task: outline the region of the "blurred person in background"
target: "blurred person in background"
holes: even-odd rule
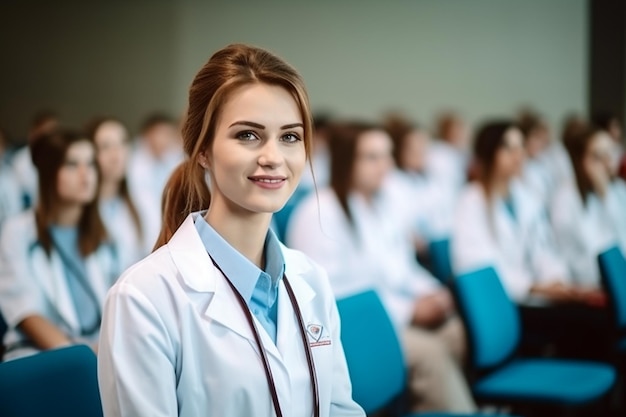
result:
[[[5,358],[10,359],[72,344],[85,343],[95,348],[99,332],[102,304],[107,291],[117,277],[119,271],[114,250],[108,241],[105,228],[99,214],[97,199],[98,175],[93,144],[87,137],[71,131],[59,130],[40,136],[29,144],[33,162],[38,171],[39,194],[37,206],[12,218],[5,224],[0,237],[0,309],[9,327],[5,337]]]
[[[38,192],[37,177],[37,170],[33,164],[30,152],[30,144],[39,136],[47,133],[58,127],[59,121],[57,114],[53,111],[45,110],[36,114],[32,121],[26,140],[26,146],[16,152],[13,158],[12,164],[21,194],[22,204],[22,209],[27,209],[35,205]]]
[[[149,254],[155,242],[146,242],[144,238],[144,218],[151,210],[139,210],[139,206],[130,195],[127,174],[130,151],[129,134],[127,128],[117,119],[108,117],[93,119],[87,127],[87,135],[95,144],[97,153],[96,158],[100,173],[99,210],[110,237],[115,244],[119,257],[120,265],[123,270]],[[153,219],[152,224],[158,221]]]
[[[608,132],[598,127],[589,127],[567,138],[565,145],[574,168],[575,182],[563,185],[558,191],[552,207],[551,214],[553,226],[559,247],[569,267],[570,273],[576,283],[586,288],[597,289],[601,287],[600,274],[597,257],[603,251],[614,245],[618,245],[626,254],[626,184],[620,179],[615,177],[613,162],[614,143]]]
[[[607,132],[613,143],[613,148],[611,154],[611,169],[613,173],[619,175],[622,179],[626,180],[626,150],[624,142],[624,138],[622,124],[621,120],[613,113],[609,112],[601,112],[594,115],[592,119],[593,124]]]
[[[314,129],[313,134],[312,160],[313,170],[305,170],[302,177],[299,187],[308,190],[312,190],[316,184],[319,187],[324,187],[329,184],[330,166],[328,144],[328,130],[331,123],[331,116],[326,113],[318,113],[313,116]]]
[[[525,155],[525,160],[521,177],[522,181],[529,191],[533,192],[544,207],[547,207],[551,199],[555,187],[553,175],[544,160],[548,157],[545,154],[550,144],[549,130],[547,124],[537,115],[530,112],[523,112],[519,118],[518,122],[518,126],[523,136]]]
[[[175,120],[166,114],[156,113],[147,117],[142,126],[139,139],[132,154],[128,174],[130,192],[134,201],[141,201],[147,210],[141,214],[145,219],[145,229],[143,230],[145,241],[150,244],[156,242],[161,226],[161,203],[163,190],[169,177],[176,167],[183,161],[184,157],[180,132]]]
[[[8,139],[3,130],[0,128],[0,232],[4,222],[10,217],[18,213],[22,210],[22,203],[20,190],[12,166],[10,165],[8,153]]]
[[[413,410],[442,410],[462,412],[471,412],[475,406],[459,366],[465,351],[464,328],[455,313],[452,298],[446,289],[416,262],[410,232],[399,219],[395,205],[385,194],[383,186],[393,165],[391,137],[381,128],[365,123],[346,123],[330,128],[329,147],[331,159],[330,186],[320,190],[318,195],[310,194],[295,210],[287,229],[287,244],[305,253],[325,268],[337,299],[372,288],[378,292],[403,343],[409,369],[409,381]]]
[[[417,125],[409,122],[407,118],[399,114],[389,114],[385,119],[384,126],[393,141],[393,156],[396,167],[388,177],[384,186],[396,200],[395,206],[398,211],[405,209],[403,215],[407,227],[413,230],[416,249],[420,259],[428,259],[428,245],[430,241],[448,237],[450,233],[453,211],[452,202],[445,199],[446,195],[432,178],[432,174],[428,172],[427,158],[431,142],[428,132]]]
[[[460,198],[456,211],[451,247],[452,260],[454,272],[459,274],[488,266],[494,267],[510,297],[517,302],[523,302],[531,296],[537,296],[554,301],[575,301],[586,295],[578,289],[570,285],[567,267],[557,252],[545,211],[539,200],[518,180],[523,168],[525,151],[522,132],[512,121],[490,121],[479,128],[474,144],[474,154],[478,169],[478,180],[467,185]]]
[[[468,129],[463,119],[456,112],[443,112],[437,119],[433,142],[428,153],[428,169],[435,179],[445,190],[451,194],[450,201],[455,202],[461,189],[467,181],[467,177],[469,164],[469,140]]]

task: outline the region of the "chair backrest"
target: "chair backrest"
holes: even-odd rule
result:
[[[0,365],[0,415],[8,417],[37,416],[60,417],[102,417],[102,409],[97,379],[97,359],[93,351],[83,344],[70,347],[47,351],[30,356],[5,362]]]
[[[293,212],[296,207],[308,194],[310,190],[303,188],[296,188],[296,189],[290,198],[286,203],[281,210],[273,214],[274,232],[281,241],[284,241],[289,221]]]
[[[431,264],[431,268],[433,275],[446,285],[451,279],[453,274],[450,253],[450,239],[448,238],[443,239],[430,242],[429,247],[430,258]]]
[[[519,312],[516,305],[509,298],[496,272],[492,267],[490,267],[459,275],[455,278],[453,288],[459,310],[465,324],[468,337],[471,365],[477,371],[485,371],[501,364],[513,355],[520,341],[521,331]]]
[[[607,293],[617,326],[620,332],[626,331],[626,259],[620,248],[615,246],[601,253],[598,258],[602,282]]]
[[[406,386],[406,368],[402,351],[395,329],[387,313],[376,292],[372,290],[338,300],[337,303],[342,325],[341,337],[352,383],[353,395],[354,400],[363,407],[367,414],[379,411],[403,393]]]

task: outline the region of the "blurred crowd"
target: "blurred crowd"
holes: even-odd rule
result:
[[[327,114],[316,116],[311,171],[306,172],[291,200],[274,218],[273,230],[286,245],[302,251],[325,268],[338,299],[369,288],[376,289],[397,329],[412,369],[431,367],[436,371],[411,381],[424,409],[472,410],[474,406],[462,371],[468,350],[465,331],[448,284],[451,276],[487,266],[494,266],[509,297],[520,305],[563,303],[600,308],[606,304],[596,257],[612,245],[626,251],[626,154],[620,118],[608,113],[586,118],[575,114],[566,118],[559,129],[552,129],[539,113],[526,109],[505,119],[491,119],[471,127],[458,113],[442,112],[430,129],[401,113],[386,114],[378,120],[343,120]],[[0,310],[8,328],[3,340],[5,360],[64,344],[87,343],[96,349],[102,302],[107,290],[121,272],[151,252],[160,230],[162,190],[172,171],[184,159],[178,121],[165,114],[149,114],[135,135],[119,120],[108,116],[92,120],[79,130],[66,130],[59,115],[44,111],[34,117],[24,145],[16,149],[0,130]],[[449,249],[449,277],[439,272],[431,250],[440,241]],[[596,355],[598,345],[577,354]],[[604,339],[591,339],[590,345],[605,344]],[[571,327],[577,337],[587,330]],[[547,341],[539,350],[544,354],[552,341]]]

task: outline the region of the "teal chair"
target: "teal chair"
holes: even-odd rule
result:
[[[472,388],[474,395],[479,401],[491,404],[502,404],[525,409],[542,408],[552,410],[570,411],[597,404],[601,406],[614,386],[616,375],[614,368],[606,364],[587,361],[548,359],[524,359],[514,356],[520,340],[521,328],[518,308],[508,297],[495,270],[490,267],[457,276],[454,282],[453,289],[460,314],[464,321],[468,338],[470,367],[474,373]]]
[[[453,275],[450,252],[450,238],[445,238],[429,242],[430,267],[432,274],[443,283],[448,285]]]
[[[601,274],[602,283],[608,296],[609,304],[616,332],[616,336],[617,350],[621,353],[626,353],[626,259],[619,247],[613,247],[599,254],[598,260]]]
[[[339,299],[337,303],[342,325],[341,338],[352,383],[353,398],[370,415],[384,410],[398,416],[410,416],[403,412],[407,373],[402,350],[393,325],[390,320],[383,305],[375,291],[371,290],[348,297]],[[412,416],[431,417],[450,417],[454,415],[443,413],[419,413]]]
[[[102,409],[97,379],[97,363],[96,354],[88,347],[81,344],[70,347],[46,351],[30,356],[5,362],[0,364],[0,417],[30,417],[35,416],[58,417],[103,417]]]
[[[286,235],[288,224],[293,211],[297,206],[297,205],[312,191],[306,188],[298,187],[280,211],[273,214],[272,223],[274,232],[279,239],[284,242]]]

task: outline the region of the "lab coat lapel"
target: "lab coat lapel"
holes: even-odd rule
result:
[[[278,350],[284,354],[294,350],[294,340],[300,345],[299,327],[298,320],[284,283],[282,281],[279,287],[278,303],[278,313],[277,342]],[[281,245],[286,266],[285,274],[292,288],[302,314],[305,327],[309,324],[309,318],[306,312],[309,310],[307,306],[315,296],[315,292],[306,282],[305,277],[310,268],[302,263],[302,259],[295,259],[290,250]]]
[[[50,305],[54,307],[60,316],[67,324],[71,329],[79,329],[80,326],[68,285],[61,259],[54,249],[51,252],[50,258],[47,257],[40,245],[33,249],[33,261],[34,275],[39,281],[43,289],[46,296],[50,301]]]
[[[224,277],[213,264],[203,244],[194,224],[195,220],[200,213],[190,214],[168,243],[169,250],[184,283],[193,291],[203,293],[214,293],[205,311],[205,315],[246,339],[251,343],[255,350],[259,353],[253,333],[237,298]],[[280,354],[273,342],[266,333],[260,323],[253,317],[267,352],[279,358]]]

